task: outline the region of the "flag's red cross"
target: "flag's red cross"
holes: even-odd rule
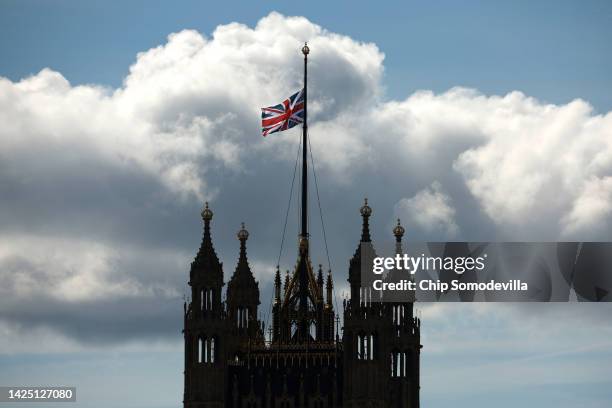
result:
[[[304,110],[304,103],[303,90],[300,91],[291,96],[280,104],[270,107],[262,108],[262,134],[264,137],[271,133],[285,130],[293,127],[303,122]]]

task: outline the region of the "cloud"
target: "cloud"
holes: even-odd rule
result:
[[[456,235],[458,231],[458,227],[455,221],[455,211],[451,204],[450,197],[443,192],[440,183],[434,181],[429,188],[419,191],[414,197],[401,199],[395,206],[395,212],[399,217],[407,220],[409,224],[415,225],[428,233],[436,232],[450,238]]]
[[[432,179],[450,187],[448,193],[459,206],[468,204],[472,208],[457,208],[459,220],[466,213],[479,218],[479,225],[490,224],[506,239],[605,239],[610,233],[592,229],[597,220],[605,225],[610,223],[610,198],[605,192],[593,198],[593,185],[607,190],[607,179],[612,173],[612,114],[595,114],[587,102],[577,99],[565,105],[547,104],[517,91],[501,96],[486,96],[473,89],[454,88],[441,94],[425,91],[417,92],[402,101],[382,102],[347,132],[355,139],[366,144],[363,151],[376,155],[366,159],[377,164],[374,168],[378,177],[390,179],[404,177],[401,185],[399,181],[392,187],[401,191],[402,186],[415,185],[417,191],[430,184]],[[591,203],[587,211],[578,210],[587,203]]]
[[[301,87],[302,65],[299,49],[307,39],[311,48],[309,63],[309,127],[337,292],[341,293],[346,274],[346,263],[357,245],[360,225],[359,205],[367,194],[374,209],[371,232],[377,241],[390,240],[394,209],[413,224],[409,239],[550,239],[568,238],[611,239],[612,113],[598,114],[581,98],[564,105],[548,104],[516,91],[500,97],[458,87],[439,94],[420,90],[401,100],[387,100],[384,91],[384,55],[377,46],[334,33],[303,18],[270,13],[252,27],[236,23],[220,25],[208,36],[189,29],[168,35],[167,42],[138,54],[120,88],[110,89],[93,84],[74,86],[60,73],[50,68],[16,82],[0,77],[0,274],[5,284],[0,303],[0,324],[20,325],[20,330],[55,330],[81,342],[96,337],[110,344],[139,336],[179,336],[181,296],[185,290],[189,263],[201,240],[200,205],[208,199],[215,210],[213,229],[216,248],[225,264],[225,278],[229,280],[237,254],[235,232],[245,220],[251,234],[248,253],[256,276],[265,281],[276,263],[299,134],[298,128],[262,139],[259,134],[259,107],[277,103]],[[313,263],[325,263],[324,246],[316,208],[311,207]],[[142,315],[142,326],[119,325],[122,330],[107,330],[116,311],[111,302],[130,308],[133,320]],[[290,268],[295,260],[295,241],[287,237],[280,267]],[[297,212],[292,207],[286,237],[297,236]],[[262,282],[262,311],[266,310],[270,282]],[[31,297],[38,297],[37,309],[32,306]]]
[[[607,227],[599,222],[608,218],[612,212],[612,176],[608,176],[601,178],[593,178],[585,182],[580,195],[575,201],[570,212],[565,215],[563,220],[564,228],[563,235],[570,235],[578,231],[582,230],[586,232],[599,230]]]
[[[501,99],[490,97],[482,107],[486,112],[478,126],[488,135],[486,142],[462,152],[454,163],[455,169],[462,174],[469,189],[480,201],[487,214],[498,223],[504,225],[521,224],[542,218],[548,222],[554,222],[550,215],[555,215],[560,221],[558,226],[563,236],[580,228],[592,226],[593,217],[603,221],[608,211],[599,204],[595,212],[578,213],[575,207],[591,201],[592,188],[589,184],[603,184],[612,170],[612,115],[593,115],[591,106],[580,99],[563,106],[542,104],[515,91]],[[609,196],[601,195],[599,201],[606,201],[610,202]]]

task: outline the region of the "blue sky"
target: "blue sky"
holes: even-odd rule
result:
[[[376,43],[385,54],[385,83],[389,97],[404,96],[418,89],[431,89],[438,92],[458,85],[477,88],[485,93],[502,94],[512,90],[519,90],[548,102],[565,103],[577,97],[585,98],[603,113],[612,108],[612,56],[609,46],[612,36],[612,3],[605,1],[509,1],[505,2],[473,1],[464,2],[448,1],[429,2],[415,1],[385,2],[374,6],[369,2],[328,1],[288,2],[283,1],[214,3],[197,1],[174,3],[159,1],[59,1],[5,0],[1,3],[0,74],[15,80],[34,73],[47,66],[59,71],[74,84],[93,83],[119,86],[137,53],[162,43],[169,33],[189,27],[208,34],[220,23],[237,21],[251,26],[274,9],[286,15],[301,15],[330,30],[348,35],[358,40]]]
[[[248,259],[262,290],[262,310],[267,308],[295,153],[297,129],[264,140],[259,136],[258,107],[277,102],[299,84],[301,70],[299,48],[305,36],[312,40],[309,121],[337,291],[346,290],[347,263],[357,244],[361,222],[358,210],[366,194],[374,210],[371,232],[376,242],[389,242],[396,218],[401,216],[408,240],[612,240],[612,52],[612,3],[603,1],[413,2],[289,2],[0,1],[0,282],[0,384],[76,384],[79,407],[175,407],[180,405],[182,382],[181,312],[188,267],[201,240],[200,208],[206,199],[214,210],[213,237],[228,280],[238,254],[235,233],[244,220],[250,232]],[[612,399],[612,327],[608,305],[557,304],[535,305],[423,305],[423,407],[489,407],[494,399],[502,406],[607,407]],[[316,210],[311,202],[313,263],[325,260]],[[297,215],[293,208],[281,268],[293,265]],[[278,31],[281,38],[266,37]]]

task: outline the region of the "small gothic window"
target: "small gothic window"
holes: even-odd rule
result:
[[[405,313],[405,309],[404,305],[395,305],[392,307],[392,311],[393,323],[396,325],[401,325],[404,319]]]
[[[374,345],[375,339],[374,341],[375,335],[373,334],[369,334],[367,335],[362,333],[357,336],[357,358],[363,360],[374,360]]]
[[[210,339],[210,363],[214,363],[215,361],[215,350],[216,342],[214,337]]]
[[[371,288],[360,288],[360,302],[361,304],[366,306],[372,303],[372,292]]]
[[[207,363],[209,362],[210,356],[210,341],[209,339],[205,339],[204,346],[205,346],[204,357],[204,362]]]
[[[200,310],[204,310],[204,290],[202,289],[200,293]]]
[[[408,353],[404,352],[394,351],[391,355],[391,377],[406,377],[408,373]]]
[[[246,307],[239,307],[237,310],[237,327],[240,328],[247,328],[248,326],[249,309]]]
[[[216,358],[216,348],[218,345],[215,337],[208,338],[206,337],[198,337],[198,346],[197,363],[214,363]]]

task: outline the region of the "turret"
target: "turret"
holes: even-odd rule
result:
[[[224,342],[225,333],[224,322],[226,316],[221,300],[221,293],[223,285],[223,275],[222,264],[219,260],[213,246],[211,235],[211,221],[213,217],[213,213],[206,202],[201,214],[204,224],[204,231],[202,241],[196,256],[191,265],[189,284],[192,290],[191,302],[185,306],[184,337],[185,363],[185,382],[184,397],[185,407],[192,408],[198,407],[201,400],[217,403],[223,401],[224,377],[213,375],[223,370],[225,366],[225,360],[223,356],[226,346]]]
[[[244,334],[258,332],[260,327],[257,321],[257,308],[260,303],[258,283],[255,280],[248,262],[246,248],[246,244],[249,234],[242,222],[241,229],[237,232],[237,237],[240,242],[239,259],[234,273],[228,284],[227,297],[227,304],[230,321],[234,323],[239,332]]]
[[[350,262],[349,271],[349,276],[348,281],[350,285],[350,290],[351,308],[358,307],[361,302],[369,301],[368,296],[364,296],[361,290],[362,284],[361,274],[363,268],[369,268],[373,258],[375,255],[373,246],[371,240],[369,226],[369,218],[372,214],[372,209],[368,204],[367,198],[364,198],[364,204],[360,209],[360,213],[362,217],[362,229],[360,242]]]
[[[221,293],[223,285],[223,275],[222,264],[219,260],[213,246],[211,235],[211,221],[213,217],[213,213],[207,201],[201,213],[204,224],[204,231],[201,245],[195,258],[191,265],[189,285],[192,287],[192,294],[191,311],[195,316],[206,315],[221,314]]]

